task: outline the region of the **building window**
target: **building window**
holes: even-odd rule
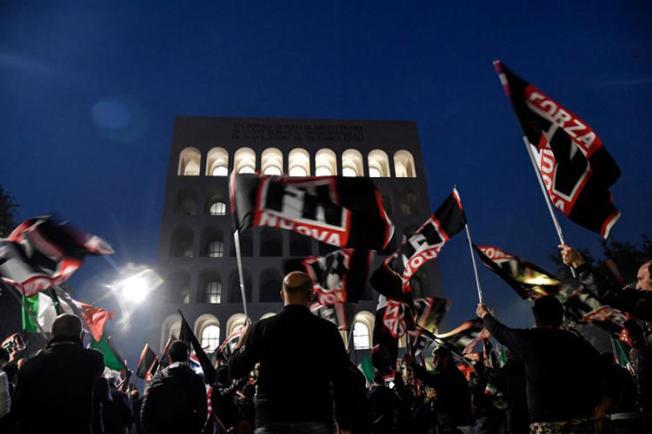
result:
[[[261,170],[264,175],[277,176],[281,175],[283,172],[283,154],[279,149],[275,148],[268,148],[263,151],[261,159]]]
[[[177,194],[176,207],[175,211],[177,215],[190,216],[195,216],[197,213],[197,198],[195,193],[191,191],[186,190],[182,190]]]
[[[178,175],[183,176],[197,176],[200,174],[201,154],[199,150],[195,148],[191,147],[187,147],[181,151],[179,158]]]
[[[206,302],[212,304],[220,304],[222,295],[222,287],[221,282],[217,281],[211,281],[206,285],[205,294],[205,298],[204,296]]]
[[[189,304],[190,302],[190,291],[187,289],[185,289],[181,291],[181,296],[182,304]]]
[[[212,148],[207,154],[206,175],[213,176],[228,176],[228,152],[224,148],[218,147],[216,148]]]
[[[211,324],[204,327],[201,332],[201,345],[204,350],[209,354],[214,352],[219,346],[220,330],[219,325]]]
[[[309,153],[305,149],[299,148],[295,148],[290,152],[288,162],[288,172],[290,176],[298,176],[296,177],[309,176],[310,174],[310,160]]]
[[[397,151],[394,155],[394,161],[395,177],[416,177],[415,167],[414,163],[414,159],[411,153],[402,149],[401,151]]]
[[[368,155],[368,161],[369,177],[389,177],[389,162],[387,154],[384,151],[376,149],[371,151]]]
[[[214,201],[210,206],[209,210],[209,214],[212,216],[222,216],[226,214],[226,203],[225,203],[221,201]]]
[[[337,174],[336,153],[329,149],[320,149],[317,153],[315,157],[315,172],[316,176],[333,176]]]
[[[250,148],[241,148],[236,151],[234,158],[234,170],[239,174],[251,174],[255,173],[256,167],[256,156],[254,151]]]
[[[356,321],[353,325],[353,342],[355,350],[362,350],[371,348],[370,341],[370,333],[369,328],[366,324],[361,321]]]
[[[346,177],[355,177],[364,176],[363,166],[362,159],[362,155],[358,150],[350,149],[345,151],[342,155],[342,175]]]
[[[178,228],[173,234],[171,242],[171,257],[193,257],[193,246],[194,238],[192,230],[185,228]]]
[[[223,242],[219,240],[214,240],[209,243],[208,248],[208,257],[216,258],[223,257],[224,251],[224,249]]]

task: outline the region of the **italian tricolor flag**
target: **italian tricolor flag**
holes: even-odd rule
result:
[[[32,333],[38,333],[41,331],[38,326],[39,324],[44,332],[50,333],[52,328],[52,324],[58,315],[65,313],[73,313],[73,308],[66,303],[60,301],[53,289],[47,289],[32,296],[23,298],[22,317],[22,326],[24,331]]]

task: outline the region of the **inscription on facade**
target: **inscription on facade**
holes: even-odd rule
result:
[[[364,142],[364,129],[361,125],[338,124],[328,124],[324,125],[318,124],[278,123],[271,124],[252,122],[237,122],[233,124],[232,135],[232,139],[237,140],[254,141],[264,141],[275,140],[279,141],[318,142],[325,142],[329,141],[338,142]]]

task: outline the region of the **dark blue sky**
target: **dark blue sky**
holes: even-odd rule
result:
[[[635,241],[649,229],[652,147],[650,142],[652,93],[652,3],[648,2],[464,2],[315,1],[163,2],[109,1],[105,2],[0,1],[0,181],[19,202],[21,219],[52,211],[107,239],[117,251],[114,260],[120,266],[129,261],[152,263],[156,261],[165,174],[175,115],[296,117],[417,120],[433,210],[456,183],[459,187],[475,242],[496,245],[552,269],[548,256],[557,241],[520,138],[521,133],[492,68],[492,59],[501,58],[508,66],[579,115],[596,130],[624,173],[612,192],[623,215],[613,232],[616,238]],[[440,261],[447,295],[454,300],[451,323],[472,316],[476,298],[466,241],[460,237],[447,246]],[[527,307],[486,270],[480,270],[487,298],[510,323],[527,324]],[[99,285],[115,274],[104,260],[92,258],[71,282],[89,301],[102,291]],[[598,237],[560,217],[568,240],[577,245],[596,249]]]

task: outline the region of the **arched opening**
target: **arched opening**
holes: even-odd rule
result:
[[[336,156],[335,152],[329,149],[324,148],[319,150],[316,154],[315,159],[315,176],[333,176],[337,175],[337,165]]]
[[[186,294],[188,297],[188,303],[190,296],[190,274],[184,271],[176,271],[167,275],[164,280],[163,288],[164,288],[163,295],[167,301],[176,304],[186,299]]]
[[[226,214],[226,204],[224,201],[216,200],[211,203],[209,207],[209,215],[214,216],[222,216]]]
[[[231,316],[227,321],[226,328],[226,336],[230,335],[239,327],[243,327],[246,323],[247,317],[242,313],[236,313]]]
[[[296,148],[290,151],[288,161],[288,172],[289,176],[294,176],[299,177],[306,176],[310,176],[310,158],[309,154],[305,149],[301,148]]]
[[[220,325],[218,320],[213,314],[203,314],[196,320],[194,328],[195,335],[199,338],[200,344],[206,353],[210,355],[218,348],[220,336]]]
[[[241,303],[242,299],[240,285],[239,280],[238,273],[239,272],[235,271],[230,274],[229,282],[228,303]],[[246,300],[249,304],[252,299],[252,280],[250,275],[247,270],[243,270],[244,283]]]
[[[390,177],[389,166],[389,160],[387,154],[381,150],[376,149],[369,152],[368,157],[368,163],[369,177]]]
[[[290,256],[307,256],[312,255],[312,241],[309,237],[292,232],[289,235],[290,252]]]
[[[192,229],[185,227],[176,228],[172,235],[170,249],[170,255],[173,257],[186,257],[190,258],[193,257],[193,249],[194,235]]]
[[[208,151],[207,155],[206,176],[228,176],[228,168],[229,158],[228,153],[225,148],[220,147],[216,147]]]
[[[188,216],[193,216],[197,215],[197,194],[193,191],[183,189],[185,190],[180,190],[177,194],[175,204],[175,212],[177,215]]]
[[[342,155],[342,175],[346,177],[357,177],[364,176],[363,162],[363,158],[361,153],[354,149],[349,149],[344,151]]]
[[[224,249],[223,234],[222,230],[215,227],[207,227],[202,232],[200,241],[201,243],[201,257],[220,258],[224,256]]]
[[[263,228],[260,232],[260,256],[268,257],[283,256],[283,245],[282,232],[275,228]]]
[[[227,195],[226,190],[221,188],[213,189],[207,194],[206,199],[204,203],[204,212],[209,215],[214,216],[221,216],[226,215],[227,211]]]
[[[411,153],[405,150],[399,150],[394,155],[394,169],[396,177],[416,177],[416,173],[415,168],[414,159]]]
[[[254,151],[250,148],[244,147],[246,148],[241,148],[236,151],[234,157],[234,170],[239,174],[251,174],[255,173],[256,169],[256,155]]]
[[[188,289],[184,289],[186,290],[182,290],[181,295],[181,303],[184,304],[189,304],[190,302],[190,290]]]
[[[202,271],[198,280],[198,300],[200,303],[219,304],[223,301],[223,287],[220,274],[216,269],[213,268]]]
[[[275,148],[268,148],[263,151],[261,158],[261,170],[264,175],[282,175],[283,171],[283,154],[279,149]]]
[[[260,302],[279,302],[281,301],[279,293],[281,289],[283,277],[280,272],[274,269],[266,269],[261,272],[260,277]]]
[[[353,324],[353,339],[354,349],[359,350],[367,350],[372,348],[371,330],[373,330],[374,320],[374,315],[366,311],[361,311],[355,316]]]
[[[183,149],[180,153],[179,157],[178,174],[180,176],[199,176],[200,172],[201,158],[201,154],[199,150],[193,147],[188,147]]]
[[[181,317],[177,314],[172,314],[165,318],[161,325],[161,340],[160,344],[161,352],[165,347],[165,346],[169,339],[174,339],[178,338],[181,326]]]

